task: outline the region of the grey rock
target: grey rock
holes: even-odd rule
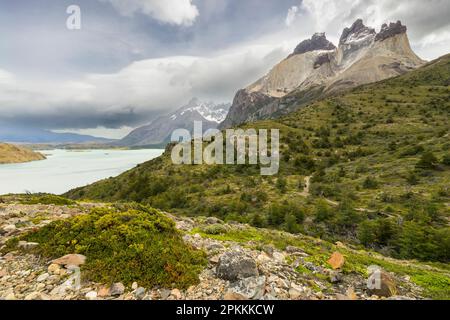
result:
[[[375,40],[376,41],[382,41],[399,34],[406,33],[407,31],[407,27],[403,25],[402,25],[401,21],[397,21],[396,23],[390,23],[389,25],[385,24],[383,24],[380,32],[376,35]]]
[[[376,33],[375,29],[371,28],[365,26],[362,19],[357,19],[350,28],[345,28],[341,36],[340,40],[340,44],[345,44],[350,37],[351,36],[356,39],[362,36],[373,34],[371,35],[375,35]]]
[[[264,296],[265,292],[266,277],[263,276],[252,277],[240,280],[231,284],[230,291],[236,294],[242,295],[244,297],[248,299],[259,300]]]
[[[404,301],[414,300],[416,299],[404,296],[393,296],[386,299],[387,300]]]
[[[333,283],[338,283],[342,281],[342,273],[334,271],[332,272],[331,272],[329,276],[330,276],[330,282]]]
[[[115,283],[111,286],[110,291],[110,295],[113,296],[119,296],[123,294],[125,290],[125,286],[121,283]]]
[[[219,224],[223,223],[223,221],[215,217],[208,217],[207,219],[206,217],[205,224],[209,224],[211,225],[215,224]]]
[[[329,41],[327,39],[325,33],[315,33],[312,37],[311,39],[305,40],[298,45],[295,49],[293,55],[301,54],[317,50],[332,50],[336,49],[335,45]]]
[[[40,243],[33,242],[19,241],[18,246],[20,248],[25,250],[29,250],[34,248],[40,245],[38,244]]]
[[[135,290],[134,295],[136,299],[141,300],[145,297],[146,291],[143,287],[140,287]]]
[[[225,280],[234,281],[241,279],[258,276],[259,275],[256,263],[254,259],[248,255],[241,251],[230,251],[232,252],[227,252],[221,256],[218,262],[216,269],[216,273],[218,277]]]

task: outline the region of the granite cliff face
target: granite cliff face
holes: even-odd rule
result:
[[[291,112],[315,99],[364,84],[375,82],[403,74],[419,67],[425,63],[412,50],[406,33],[407,29],[400,21],[383,25],[379,33],[372,28],[365,26],[362,20],[358,19],[350,27],[343,29],[338,48],[327,40],[325,33],[317,33],[310,39],[303,41],[297,46],[292,54],[278,64],[265,76],[236,94],[233,104],[227,117],[220,127],[225,128],[260,119],[270,118]]]

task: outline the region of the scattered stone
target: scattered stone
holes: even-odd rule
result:
[[[342,281],[342,273],[334,271],[330,272],[330,282],[334,284],[338,283]]]
[[[230,289],[230,293],[235,293],[241,295],[247,299],[251,299],[258,300],[263,297],[265,293],[266,277],[264,276],[259,276],[253,277],[243,279],[238,281],[231,284]]]
[[[138,287],[138,283],[137,282],[133,282],[132,286],[130,287],[134,290],[136,290]]]
[[[84,255],[76,254],[69,254],[57,259],[52,261],[53,264],[63,265],[68,266],[66,265],[75,266],[79,266],[84,264],[86,260],[86,258]]]
[[[162,289],[160,293],[161,294],[161,298],[164,300],[165,300],[171,295],[171,291],[167,289]]]
[[[92,300],[96,300],[97,298],[97,292],[93,291],[88,292],[85,296],[87,298],[85,299]]]
[[[263,245],[262,251],[266,253],[268,256],[272,257],[273,253],[274,253],[275,249],[273,246],[269,245],[265,245],[264,247]]]
[[[142,287],[140,287],[135,290],[134,295],[136,299],[140,300],[144,299],[146,292],[146,290]]]
[[[49,277],[50,275],[48,273],[44,273],[39,276],[38,277],[36,280],[38,282],[42,282],[46,281]]]
[[[290,288],[289,291],[289,296],[291,300],[296,300],[301,297],[302,293],[298,290],[294,288]]]
[[[389,297],[397,295],[397,289],[396,284],[393,278],[389,274],[384,271],[380,269],[374,269],[369,277],[367,282],[367,286],[368,290],[371,295],[375,295],[381,297]]]
[[[98,292],[98,297],[109,297],[111,295],[110,292],[110,288],[106,287],[101,287]]]
[[[357,300],[358,298],[355,292],[353,287],[349,287],[346,292],[347,297],[351,300]]]
[[[416,300],[416,299],[404,296],[393,296],[386,299],[387,300],[404,301],[415,300]]]
[[[243,252],[239,251],[230,251],[222,255],[219,260],[216,269],[217,276],[222,279],[231,281],[235,281],[241,279],[258,276],[259,275],[256,263],[254,259],[248,255]]]
[[[223,224],[223,221],[215,217],[208,217],[207,219],[206,217],[205,224],[213,225],[216,224]]]
[[[3,231],[7,233],[12,232],[16,230],[16,226],[12,224],[4,226],[3,227]]]
[[[341,253],[335,251],[327,262],[331,265],[331,267],[335,270],[342,268],[345,262],[345,258],[344,257]]]
[[[38,292],[33,292],[31,293],[26,296],[25,296],[24,300],[30,301],[31,300],[42,300],[41,294]]]
[[[229,301],[233,301],[248,300],[246,297],[240,294],[233,292],[227,292],[224,296],[223,300]]]
[[[20,248],[24,250],[30,250],[39,246],[39,243],[33,242],[19,241],[18,246]]]
[[[48,273],[56,275],[59,275],[61,271],[61,269],[59,265],[53,263],[49,265],[48,270],[47,268]]]
[[[111,286],[110,291],[110,295],[113,296],[119,296],[123,294],[125,290],[125,286],[121,283],[115,283]]]
[[[280,263],[284,263],[285,261],[285,255],[282,253],[278,252],[274,252],[273,255],[272,255],[275,260]]]
[[[170,294],[173,297],[177,300],[181,300],[182,298],[182,297],[181,293],[179,289],[173,289]]]

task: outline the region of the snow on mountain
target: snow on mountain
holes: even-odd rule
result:
[[[217,104],[213,102],[205,102],[193,97],[187,104],[171,114],[164,116],[158,118],[146,125],[133,130],[129,135],[120,141],[119,145],[136,146],[159,145],[169,142],[172,132],[177,129],[187,129],[192,132],[194,121],[202,121],[204,130],[217,128],[219,124],[225,119],[230,108],[231,104]]]

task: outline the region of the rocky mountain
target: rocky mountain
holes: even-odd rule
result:
[[[364,84],[375,82],[403,74],[425,64],[412,50],[406,33],[407,28],[399,22],[383,25],[378,33],[372,28],[365,26],[362,20],[358,19],[351,26],[343,30],[338,47],[327,40],[325,33],[317,33],[311,38],[300,43],[292,54],[278,64],[265,76],[246,88],[239,91],[236,95],[229,113],[221,128],[225,128],[260,119],[269,118],[288,113],[318,98],[337,92]]]
[[[44,160],[45,156],[40,153],[32,151],[32,150],[25,148],[9,144],[0,143],[0,164],[15,163],[20,163],[40,160]]]
[[[189,129],[192,133],[194,121],[202,121],[204,130],[215,128],[225,119],[231,104],[216,104],[212,102],[204,102],[194,97],[189,103],[171,114],[157,118],[149,124],[142,127],[138,128],[133,131],[119,142],[121,145],[134,146],[160,145],[168,142],[172,133],[175,129]]]

